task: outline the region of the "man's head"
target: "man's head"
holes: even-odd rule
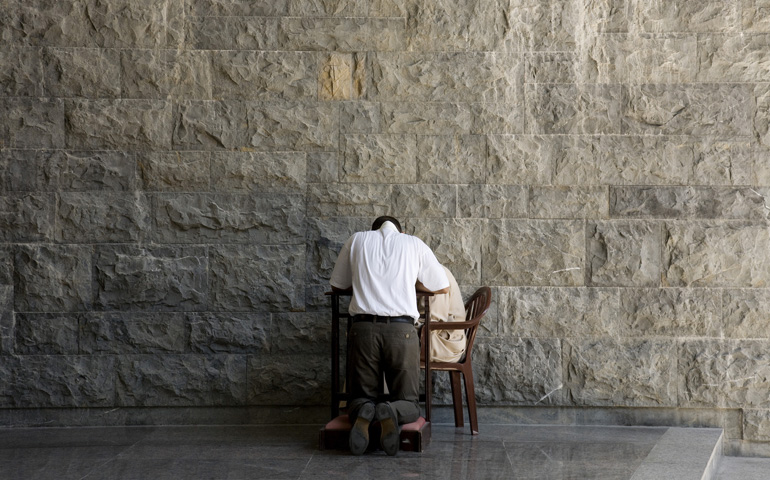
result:
[[[393,217],[389,216],[380,216],[373,222],[372,226],[372,230],[379,230],[383,223],[390,221],[397,228],[400,233],[403,233],[402,227],[397,219]]]

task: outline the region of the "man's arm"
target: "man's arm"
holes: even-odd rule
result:
[[[440,290],[434,291],[428,289],[418,280],[416,283],[416,290],[422,292],[438,294],[442,294],[449,293],[451,287],[447,287]]]

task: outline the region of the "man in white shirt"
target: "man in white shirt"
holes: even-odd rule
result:
[[[350,451],[357,455],[364,454],[369,443],[369,426],[373,419],[380,420],[381,429],[380,446],[390,455],[397,454],[399,441],[398,425],[416,421],[419,417],[419,340],[415,324],[419,316],[416,298],[416,288],[435,293],[449,292],[449,280],[430,248],[419,238],[404,234],[396,218],[384,216],[375,219],[371,231],[354,233],[341,249],[330,280],[332,290],[353,292],[349,310],[353,322],[348,338],[348,373],[350,381],[350,399],[348,411],[353,427],[350,434]],[[391,401],[377,403],[383,374],[387,383]]]

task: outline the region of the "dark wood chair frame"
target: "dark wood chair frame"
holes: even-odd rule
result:
[[[461,376],[465,387],[471,435],[479,434],[478,427],[477,412],[471,359],[472,355],[472,349],[480,322],[490,307],[491,301],[491,289],[486,285],[476,290],[465,304],[466,320],[461,322],[426,322],[421,335],[423,348],[421,356],[421,366],[425,371],[425,399],[426,419],[430,420],[432,386],[431,381],[431,372],[436,371],[449,371],[453,402],[455,423],[456,427],[464,427],[462,407],[462,401]],[[430,332],[441,330],[457,330],[464,329],[466,333],[467,343],[466,350],[463,357],[457,363],[445,362],[432,362],[426,352],[430,352]]]

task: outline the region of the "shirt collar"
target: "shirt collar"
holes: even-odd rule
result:
[[[394,231],[398,233],[398,229],[393,223],[389,221],[386,221],[381,225],[380,230],[389,230]]]

